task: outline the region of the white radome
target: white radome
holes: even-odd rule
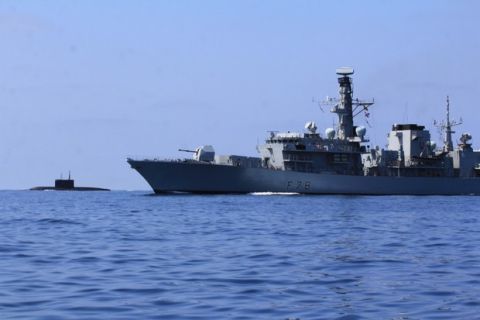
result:
[[[362,126],[360,126],[356,128],[356,135],[361,138],[363,139],[364,135],[365,137],[366,131],[366,127]]]
[[[335,136],[335,129],[331,128],[327,128],[325,131],[325,134],[328,139],[333,139]]]

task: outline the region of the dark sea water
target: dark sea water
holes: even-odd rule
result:
[[[152,196],[147,192],[112,192],[108,193],[0,191],[0,319],[480,319],[480,197],[383,197],[268,195],[207,196],[186,195]]]

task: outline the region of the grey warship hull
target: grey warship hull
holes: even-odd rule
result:
[[[353,68],[344,67],[337,69],[339,89],[339,98],[327,98],[325,102],[338,117],[338,124],[333,128],[327,128],[323,137],[318,131],[314,121],[306,122],[304,133],[270,131],[270,136],[265,139],[265,143],[257,145],[258,157],[234,155],[216,155],[212,145],[206,145],[193,150],[178,149],[193,154],[192,160],[138,160],[128,159],[129,164],[142,175],[156,193],[173,192],[214,193],[290,192],[310,194],[419,195],[480,195],[480,151],[472,149],[471,136],[468,132],[462,134],[455,149],[452,136],[455,132],[452,128],[460,124],[450,119],[449,97],[446,106],[446,120],[438,124],[444,133],[444,146],[438,149],[425,126],[414,123],[394,124],[388,134],[385,149],[378,146],[371,148],[366,137],[366,127],[357,125],[353,120],[362,113],[368,118],[369,107],[375,102],[353,98],[352,81]]]
[[[267,192],[291,192],[307,194],[341,194],[364,195],[480,195],[480,179],[476,178],[442,177],[413,177],[391,176],[363,176],[298,172],[277,170],[265,168],[249,168],[190,161],[138,160],[128,159],[129,164],[142,175],[156,193],[180,192],[197,193],[218,193],[216,194]]]

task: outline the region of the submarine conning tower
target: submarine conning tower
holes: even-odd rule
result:
[[[337,136],[338,139],[346,140],[346,139],[354,137],[353,113],[352,108],[352,82],[349,76],[354,73],[354,69],[350,67],[343,67],[336,69],[336,74],[341,76],[338,79],[339,87],[340,85],[339,92],[340,98],[338,103],[331,111],[338,114],[339,123],[338,127]]]
[[[74,189],[74,180],[69,178],[70,179],[56,179],[55,182],[55,188],[58,189]]]
[[[55,182],[55,189],[73,189],[75,188],[74,181],[71,177],[70,173],[69,171],[68,179],[62,179],[64,178],[56,179]]]

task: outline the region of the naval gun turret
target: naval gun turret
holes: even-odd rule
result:
[[[210,145],[206,145],[197,148],[194,150],[182,149],[178,149],[178,151],[191,153],[193,154],[192,159],[197,161],[206,162],[213,162],[215,159],[215,153],[214,148]]]

